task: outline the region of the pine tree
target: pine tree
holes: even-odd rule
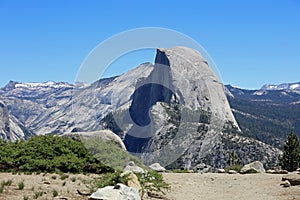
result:
[[[229,160],[228,158],[227,164],[230,166],[241,165],[243,164],[241,160],[237,154],[233,151],[231,151],[229,155]]]
[[[283,154],[281,160],[281,167],[286,170],[291,172],[296,170],[299,167],[300,163],[300,143],[298,138],[296,134],[292,132],[291,132],[286,141],[283,147]]]

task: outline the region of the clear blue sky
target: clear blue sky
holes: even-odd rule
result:
[[[300,0],[280,0],[216,1],[178,1],[174,0],[166,1],[161,0],[143,1],[98,1],[54,0],[32,1],[0,0],[0,87],[5,85],[9,80],[21,81],[42,82],[50,80],[73,82],[81,63],[91,50],[102,41],[117,33],[139,27],[161,27],[173,29],[183,33],[193,38],[204,47],[216,63],[225,84],[230,84],[246,88],[258,88],[265,83],[300,82]],[[143,58],[127,62],[123,65],[134,65],[138,62],[154,57],[148,55]]]

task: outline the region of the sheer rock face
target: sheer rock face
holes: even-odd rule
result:
[[[232,113],[224,92],[223,86],[200,53],[192,49],[181,47],[176,47],[169,49],[158,49],[154,64],[145,63],[119,76],[100,80],[88,86],[65,84],[67,83],[23,84],[12,82],[0,90],[0,94],[12,114],[31,132],[37,135],[51,133],[62,134],[74,131],[89,132],[104,129],[110,129],[122,139],[128,151],[136,153],[149,164],[157,162],[170,168],[193,167],[200,163],[204,163],[219,168],[224,167],[230,150],[235,150],[245,163],[260,159],[265,164],[274,162],[280,151],[255,140],[242,137],[237,123]],[[255,150],[255,155],[251,152]]]
[[[33,133],[28,132],[21,123],[18,119],[11,114],[10,113],[7,107],[4,103],[4,102],[0,100],[0,138],[3,140],[14,141],[16,140],[28,138]]]

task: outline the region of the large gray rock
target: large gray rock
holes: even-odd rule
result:
[[[94,200],[141,200],[138,190],[134,188],[128,187],[125,185],[119,183],[115,186],[108,186],[99,189],[89,197],[89,199]]]
[[[240,173],[244,174],[249,173],[265,173],[265,170],[262,163],[258,161],[256,161],[251,163],[250,163],[246,165],[241,169]]]
[[[154,163],[152,164],[148,167],[155,171],[160,172],[164,172],[167,170],[158,163]]]
[[[82,139],[87,139],[87,140],[95,138],[100,138],[104,141],[111,141],[115,142],[118,146],[124,150],[126,150],[126,148],[123,142],[120,137],[115,134],[110,130],[97,130],[99,131],[87,132],[76,132],[63,134],[62,136],[70,136],[70,137],[74,136],[78,136]]]
[[[282,181],[289,181],[292,186],[299,185],[300,185],[300,174],[299,174],[293,173],[295,174],[288,174],[283,176]]]

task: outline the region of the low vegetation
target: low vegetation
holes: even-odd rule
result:
[[[96,191],[96,189],[110,185],[115,185],[118,183],[128,184],[129,179],[128,175],[121,175],[126,162],[133,160],[136,164],[141,166],[142,162],[135,157],[131,155],[123,149],[118,147],[112,143],[95,140],[83,143],[77,139],[50,135],[33,137],[26,141],[8,142],[0,141],[0,172],[11,172],[16,175],[29,174],[40,175],[44,180],[51,179],[56,182],[63,181],[62,186],[66,185],[67,181],[74,182],[78,181],[78,185],[82,184],[83,188],[89,188],[91,193]],[[150,171],[142,175],[137,175],[142,188],[142,193],[151,192],[162,193],[170,187],[163,179],[162,175],[156,172]],[[22,193],[22,199],[37,199],[46,194],[42,188],[35,190],[34,186],[28,186],[32,192],[32,196],[24,196]],[[80,182],[81,179],[72,174],[70,178],[70,173],[96,173],[100,174],[99,176],[87,181],[84,180]],[[1,181],[0,189],[0,193],[6,192],[5,187],[12,185],[12,180]],[[17,190],[25,190],[25,181],[16,182]],[[54,197],[58,196],[58,191],[54,189],[46,193]],[[105,160],[109,164],[113,165],[115,169],[104,164]]]
[[[232,150],[229,154],[229,157],[227,163],[227,168],[226,166],[225,170],[228,174],[229,170],[235,170],[236,172],[240,172],[243,166],[243,162],[242,161],[237,154],[233,151]]]
[[[22,181],[18,183],[18,190],[23,190],[25,186],[24,181]]]
[[[82,172],[99,173],[112,172],[113,169],[104,165],[90,154],[81,142],[70,138],[61,137],[49,135],[44,136],[39,136],[33,137],[26,141],[8,142],[0,141],[0,171],[13,172],[13,171],[34,172],[61,172],[84,173]]]
[[[116,185],[117,183],[121,183],[125,185],[127,185],[127,183],[129,180],[128,175],[122,176],[120,171],[116,171],[112,173],[103,174],[105,175],[100,176],[100,178],[96,179],[94,183],[96,187],[100,188],[111,185]]]
[[[150,171],[144,174],[137,174],[137,176],[142,188],[142,195],[143,197],[146,192],[150,192],[165,194],[165,191],[170,189],[170,185],[163,180],[163,175],[155,171]]]

